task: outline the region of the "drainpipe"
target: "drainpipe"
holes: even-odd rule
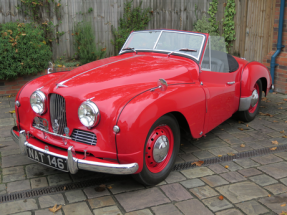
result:
[[[272,87],[270,91],[271,92],[273,92],[274,86],[275,67],[279,65],[275,63],[276,57],[280,54],[281,50],[281,49],[285,47],[282,43],[283,26],[284,18],[285,4],[285,0],[281,0],[280,9],[279,27],[278,32],[277,50],[273,55],[271,58],[270,71],[272,79]]]

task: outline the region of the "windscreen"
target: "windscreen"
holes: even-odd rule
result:
[[[202,51],[205,38],[205,36],[201,34],[197,33],[182,32],[165,30],[156,30],[154,31],[142,31],[134,32],[131,34],[120,52],[120,53],[128,51],[138,51],[142,50],[147,51],[147,50],[165,52],[169,54],[172,53],[188,55],[194,58],[199,61],[200,56]]]
[[[201,46],[203,45],[204,37],[204,36],[196,34],[192,34],[175,32],[163,32],[157,44],[155,49],[160,50],[179,51],[177,52],[188,54],[198,58],[201,50]],[[185,49],[196,50],[194,51],[180,51],[180,49]]]
[[[140,49],[153,49],[160,34],[160,31],[149,31],[151,32],[145,31],[147,32],[136,32],[131,35],[129,39],[124,46],[123,49],[127,48]]]

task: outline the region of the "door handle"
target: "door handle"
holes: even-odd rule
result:
[[[231,82],[227,82],[227,85],[231,85],[235,84],[235,81]]]

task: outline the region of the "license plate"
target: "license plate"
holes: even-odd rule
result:
[[[68,171],[67,164],[67,159],[64,159],[56,156],[45,154],[47,153],[40,152],[27,146],[27,153],[29,158],[33,160],[43,164],[59,170],[64,171]]]

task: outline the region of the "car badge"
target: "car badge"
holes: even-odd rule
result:
[[[59,127],[58,120],[56,119],[55,119],[53,127],[52,125],[53,131],[54,133],[58,133]]]
[[[48,130],[48,121],[45,119],[43,119],[42,122],[45,129],[46,130]]]
[[[49,148],[46,144],[45,149],[45,151],[49,151]]]
[[[67,126],[66,128],[65,126],[64,131],[67,137],[69,137],[69,134],[70,130]]]
[[[39,128],[40,124],[40,118],[39,117],[35,117],[34,120],[35,123]]]

